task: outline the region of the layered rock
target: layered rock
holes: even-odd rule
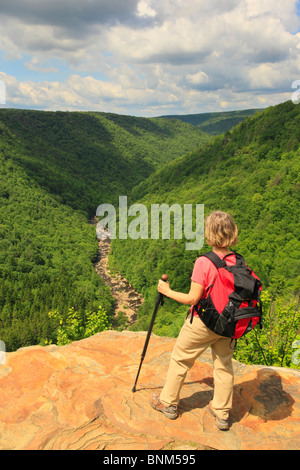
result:
[[[182,389],[179,419],[172,421],[150,407],[148,397],[153,391],[159,392],[164,383],[170,355],[176,339],[159,337],[152,335],[140,375],[136,393],[132,392],[146,333],[107,331],[66,346],[28,347],[6,355],[6,363],[0,367],[0,449],[78,449],[133,450],[188,449],[194,450],[213,449],[249,450],[256,449],[300,449],[300,372],[295,370],[258,366],[248,366],[235,362],[234,404],[231,416],[230,431],[224,432],[217,429],[213,418],[208,411],[208,405],[213,393],[213,370],[209,349],[196,363],[189,373]]]

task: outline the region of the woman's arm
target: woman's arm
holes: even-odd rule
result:
[[[164,281],[160,280],[158,284],[158,291],[164,295],[180,303],[187,305],[196,305],[199,301],[202,295],[204,290],[203,286],[193,281],[191,283],[190,290],[188,294],[183,293],[174,291],[170,289],[169,283]]]

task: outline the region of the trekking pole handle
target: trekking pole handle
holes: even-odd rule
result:
[[[163,294],[159,292],[157,296],[157,303],[160,303],[162,306],[164,302],[164,296]],[[168,276],[167,274],[163,274],[161,277],[161,280],[165,282],[169,281],[168,280]]]
[[[142,353],[141,355],[141,359],[134,386],[133,387],[132,392],[136,392],[136,386],[140,372],[143,361],[146,354],[146,352],[150,338],[150,337],[154,323],[159,305],[160,304],[162,305],[164,296],[160,293],[158,293],[157,296],[154,311],[151,320],[147,335]],[[165,283],[168,279],[168,275],[164,274],[161,277],[161,281],[162,279]]]

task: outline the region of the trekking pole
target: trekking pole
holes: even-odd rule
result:
[[[141,359],[139,367],[134,386],[133,387],[132,392],[136,392],[136,387],[142,364],[145,357],[148,345],[153,327],[155,320],[159,304],[163,305],[163,298],[164,298],[163,294],[159,293],[158,294],[156,300],[154,311],[152,317],[148,331],[146,339],[143,350],[141,355]],[[161,278],[165,283],[168,280],[168,276],[164,273]]]

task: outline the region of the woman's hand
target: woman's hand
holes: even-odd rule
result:
[[[199,301],[202,295],[204,290],[203,286],[192,281],[189,293],[187,294],[171,290],[168,282],[166,281],[159,280],[158,285],[158,291],[162,294],[176,301],[186,305],[196,305]]]
[[[159,280],[158,285],[158,291],[162,294],[168,297],[171,290],[168,282],[166,281]]]

